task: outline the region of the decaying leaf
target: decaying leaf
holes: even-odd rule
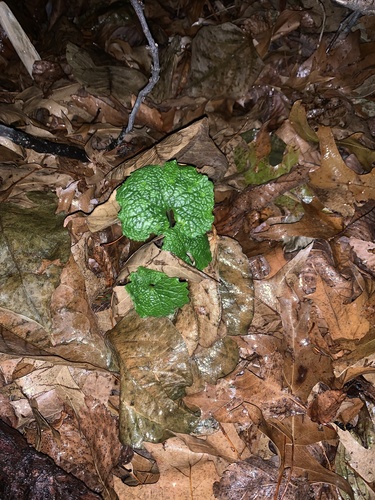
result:
[[[218,248],[218,271],[220,283],[220,292],[223,310],[223,317],[227,327],[229,335],[245,335],[253,317],[253,287],[248,262],[239,245],[235,240],[226,237],[219,239]]]
[[[261,64],[252,41],[236,26],[230,23],[225,23],[219,26],[206,26],[202,28],[194,39],[192,47],[191,80],[188,92],[195,97],[204,96],[209,98],[232,97],[245,92],[257,76],[261,68]],[[215,52],[211,51],[214,44]]]
[[[81,481],[61,469],[48,457],[38,452],[32,448],[18,431],[1,421],[0,426],[1,470],[1,481],[3,484],[2,493],[5,498],[21,498],[27,496],[41,497],[45,495],[61,495],[61,497],[70,497],[79,495],[89,500],[99,500],[101,497],[93,492]]]
[[[331,130],[327,127],[321,127],[317,132],[319,139],[322,156],[322,160],[320,168],[310,174],[311,186],[317,191],[317,195],[324,205],[332,211],[340,214],[344,216],[350,216],[354,214],[353,200],[373,199],[375,197],[374,182],[374,176],[370,174],[359,176],[346,166],[338,150]]]
[[[317,422],[324,424],[334,421],[337,414],[340,406],[346,396],[342,391],[336,390],[329,390],[316,395],[316,396],[310,404],[308,410],[308,414],[312,421]]]
[[[144,440],[152,442],[160,442],[171,436],[171,432],[182,432],[189,433],[194,429],[198,421],[198,416],[187,410],[179,401],[184,394],[185,387],[192,383],[192,378],[189,357],[185,344],[180,334],[168,318],[140,318],[134,311],[130,311],[107,335],[109,340],[116,350],[121,376],[120,433],[122,442],[140,449]]]
[[[204,174],[213,180],[218,180],[223,177],[227,167],[227,160],[209,136],[209,132],[207,119],[203,118],[182,129],[170,135],[157,144],[152,148],[121,164],[109,173],[108,178],[113,181],[121,182],[133,171],[146,165],[160,165],[171,159],[175,159],[182,164],[194,165]]]
[[[0,301],[0,308],[20,314],[50,332],[52,321],[49,307],[52,295],[58,285],[62,268],[67,261],[70,253],[70,240],[68,232],[63,228],[63,217],[54,215],[56,207],[55,197],[49,194],[35,193],[28,196],[35,203],[35,207],[26,209],[10,203],[3,203],[1,207],[1,228],[0,239],[2,260],[1,273],[1,283],[2,291]]]
[[[316,458],[310,453],[303,442],[304,438],[302,434],[295,431],[296,427],[295,424],[303,425],[304,420],[298,417],[292,417],[281,423],[277,418],[270,421],[265,420],[260,409],[253,405],[247,405],[247,408],[253,421],[258,425],[260,431],[269,437],[277,448],[280,459],[280,466],[285,467],[292,467],[294,477],[305,477],[312,483],[324,483],[331,484],[339,488],[349,495],[352,500],[354,500],[353,493],[349,484],[344,478],[322,466]],[[319,436],[316,431],[307,438],[307,442],[311,442],[309,438]],[[301,444],[295,443],[295,437],[299,436],[302,440]],[[333,434],[328,431],[328,436]],[[282,473],[283,469],[279,471]]]
[[[375,153],[373,16],[363,15],[354,30],[333,37],[346,13],[342,6],[329,0],[300,2],[296,11],[275,2],[146,2],[144,12],[159,50],[161,72],[158,86],[142,100],[133,128],[118,148],[109,151],[112,141],[127,122],[138,91],[148,82],[152,69],[147,41],[129,3],[86,1],[84,10],[78,2],[48,2],[48,9],[34,9],[28,2],[12,2],[12,9],[43,58],[33,67],[33,82],[0,32],[2,80],[0,121],[13,131],[1,139],[0,200],[5,209],[0,209],[0,262],[0,418],[27,436],[29,451],[7,431],[0,442],[13,450],[4,458],[2,480],[5,496],[25,496],[25,483],[37,498],[33,471],[52,495],[61,494],[59,478],[68,486],[64,494],[97,497],[77,482],[72,494],[71,478],[38,457],[44,467],[39,470],[30,451],[36,447],[104,498],[201,499],[250,497],[311,498],[352,497],[368,499],[374,496],[361,477],[373,483],[372,462],[374,379],[374,163]],[[213,260],[203,273],[159,248],[161,240],[148,241],[142,248],[120,235],[116,189],[132,172],[146,165],[161,165],[173,159],[202,171],[215,184],[215,227],[209,237]],[[136,314],[123,285],[140,265],[188,282],[190,301],[169,320],[142,320]],[[88,155],[84,162],[33,150],[31,137],[18,141],[23,132],[62,144],[75,144]],[[16,236],[8,220],[10,205],[23,217],[22,237]],[[154,186],[144,185],[141,191],[157,195]],[[143,449],[120,446],[118,427],[123,441]],[[106,341],[111,342],[118,358],[117,364]],[[334,431],[332,419],[347,429]],[[59,213],[69,214],[64,228]],[[125,213],[138,201],[131,197]],[[177,198],[183,198],[189,187],[184,187]],[[281,151],[273,146],[282,140]]]
[[[160,469],[161,476],[159,482],[152,486],[152,497],[157,500],[161,500],[167,498],[174,498],[178,497],[184,499],[190,497],[190,491],[194,492],[193,497],[209,499],[213,498],[212,491],[212,483],[219,478],[216,465],[220,461],[207,454],[207,449],[213,449],[206,446],[206,450],[191,450],[188,445],[178,437],[173,437],[164,444],[157,444],[147,443],[146,448],[152,455],[156,459]],[[144,498],[149,495],[151,486],[146,484],[135,489],[130,489],[122,485],[120,481],[115,481],[115,488],[120,498],[125,497],[131,499]]]
[[[87,86],[92,92],[107,95],[111,95],[123,102],[130,102],[130,96],[137,93],[140,89],[146,85],[147,79],[141,72],[135,69],[121,66],[96,66],[86,51],[70,42],[67,47],[67,59],[73,70],[76,79],[83,85]]]
[[[118,439],[117,419],[114,418],[104,404],[100,404],[92,398],[86,398],[85,403],[82,407],[79,413],[80,421],[80,429],[88,444],[93,457],[93,461],[102,485],[102,496],[109,499],[116,498],[113,488],[113,482],[112,469],[118,464],[121,450],[121,445]]]
[[[347,431],[342,430],[336,426],[336,430],[340,438],[341,445],[343,446],[350,457],[350,464],[367,483],[373,483],[374,479],[374,450],[372,445],[368,448],[364,447],[360,442]]]
[[[203,380],[209,383],[214,383],[217,379],[222,377],[233,371],[236,366],[239,359],[237,345],[234,340],[229,337],[227,337],[218,341],[211,346],[198,351],[194,356],[194,359],[197,364],[200,374]]]
[[[317,281],[317,287],[315,292],[310,297],[328,323],[330,335],[334,339],[360,339],[366,335],[369,331],[370,325],[364,313],[368,299],[367,295],[365,291],[353,302],[346,304],[338,289],[331,287],[323,282],[320,276]]]
[[[239,498],[245,498],[248,500],[255,500],[259,498],[277,498],[282,491],[283,498],[290,500],[297,498],[302,498],[311,499],[315,498],[312,488],[308,481],[304,478],[296,479],[298,478],[288,479],[286,472],[280,479],[277,464],[270,460],[265,460],[259,457],[250,457],[244,461],[238,462],[229,466],[223,475],[220,481],[214,484],[214,490],[215,498],[221,499],[235,500]]]

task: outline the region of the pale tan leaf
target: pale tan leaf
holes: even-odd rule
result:
[[[87,224],[90,230],[90,231],[94,232],[102,230],[110,226],[115,223],[119,223],[119,219],[117,217],[120,207],[116,199],[117,190],[114,190],[108,200],[102,204],[96,207],[92,212],[87,218]]]
[[[161,500],[178,498],[182,500],[188,500],[192,498],[200,498],[210,500],[214,500],[214,496],[212,490],[213,483],[219,479],[215,465],[217,458],[202,452],[198,453],[191,451],[185,443],[178,436],[170,439],[164,444],[154,444],[148,443],[145,445],[147,449],[157,461],[160,471],[160,480],[155,484],[151,485],[139,486],[136,490],[132,490],[128,487],[124,487],[119,481],[115,481],[115,488],[120,498],[138,499],[148,497],[157,500]]]
[[[359,443],[351,434],[350,432],[341,430],[336,424],[335,428],[341,443],[345,448],[350,458],[350,464],[363,479],[369,483],[372,483],[375,479],[375,454],[374,445],[370,445],[370,447],[366,448]]]

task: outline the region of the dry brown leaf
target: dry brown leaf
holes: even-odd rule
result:
[[[113,488],[112,470],[117,464],[119,460],[121,449],[121,445],[118,436],[118,430],[117,419],[112,416],[105,405],[99,403],[91,397],[86,397],[85,402],[86,404],[82,406],[79,413],[80,431],[87,442],[92,455],[94,465],[103,488],[101,494],[104,499],[108,500],[117,498]]]
[[[340,443],[344,446],[350,458],[350,465],[367,483],[373,483],[375,479],[375,458],[374,447],[373,443],[368,449],[363,446],[352,436],[350,432],[341,430],[338,426],[335,426],[336,431],[340,439]]]
[[[224,378],[219,380],[215,385],[206,383],[204,389],[199,392],[194,391],[194,393],[185,396],[184,400],[189,406],[198,407],[201,411],[201,416],[205,419],[213,416],[221,422],[226,422],[225,418],[219,418],[219,412],[224,411],[226,407],[230,408],[234,398],[231,389],[231,378]]]
[[[120,206],[116,200],[116,196],[117,190],[114,190],[111,195],[109,199],[105,202],[96,207],[93,211],[87,218],[87,224],[90,231],[94,232],[102,230],[111,225],[120,222],[117,216],[120,209]]]
[[[63,411],[57,425],[58,438],[49,430],[45,429],[41,432],[40,445],[40,451],[48,455],[61,467],[86,483],[88,487],[94,490],[103,491],[103,486],[97,472],[94,458],[89,445],[81,433],[76,415],[74,411],[71,407],[67,407]],[[34,427],[30,426],[27,431],[27,438],[30,443],[34,444],[36,440],[37,431]]]
[[[175,159],[180,163],[193,165],[213,180],[218,180],[223,177],[227,167],[227,163],[225,157],[215,145],[208,133],[208,123],[206,117],[189,126],[172,134],[150,149],[137,155],[134,159],[129,160],[112,170],[108,176],[108,180],[121,182],[133,171],[146,165],[163,165],[167,160]]]
[[[205,279],[197,283],[190,283],[189,288],[193,315],[192,322],[196,321],[199,334],[199,345],[203,347],[210,347],[225,334],[225,330],[219,328],[222,317],[222,303],[217,282],[213,279]]]
[[[168,251],[161,250],[155,243],[151,242],[145,244],[130,257],[126,262],[123,268],[119,274],[117,280],[119,282],[125,281],[131,272],[135,272],[139,266],[142,266],[157,270],[165,273],[169,276],[187,280],[194,283],[198,283],[202,281],[206,275],[195,268],[189,265]]]
[[[317,279],[316,291],[308,296],[318,309],[320,316],[324,318],[328,326],[330,335],[333,340],[347,339],[350,340],[359,340],[369,332],[370,324],[364,313],[367,306],[368,296],[365,291],[355,300],[348,304],[344,301],[340,291],[324,283],[319,275]]]
[[[284,353],[284,363],[283,370],[286,383],[289,385],[293,395],[297,397],[305,404],[309,395],[314,386],[319,382],[331,385],[334,379],[331,357],[327,355],[322,355],[311,343],[310,332],[311,318],[311,306],[307,301],[300,304],[289,295],[287,289],[284,296],[280,298],[281,316],[285,338],[285,344],[283,345]]]
[[[78,81],[90,91],[97,94],[113,96],[121,102],[130,104],[131,96],[138,93],[140,89],[146,85],[148,78],[139,71],[129,67],[109,65],[105,66],[96,66],[88,52],[68,41],[66,52],[66,56],[76,80]]]
[[[51,303],[51,308],[54,314],[54,324],[53,337],[55,345],[50,351],[72,361],[85,361],[97,366],[106,367],[111,357],[110,352],[103,339],[95,316],[90,306],[86,291],[86,283],[75,260],[71,257],[61,276],[61,282],[54,294]]]
[[[375,242],[365,241],[357,238],[351,237],[349,240],[349,244],[353,249],[358,259],[364,263],[369,270],[375,274]]]
[[[316,395],[309,405],[307,413],[313,422],[317,422],[321,424],[326,424],[332,422],[335,418],[340,407],[342,403],[346,397],[346,394],[341,391],[337,390],[328,390]]]
[[[264,303],[274,310],[280,312],[279,298],[283,297],[284,291],[290,287],[294,288],[298,286],[298,277],[305,265],[313,245],[308,245],[307,247],[299,251],[296,256],[282,267],[279,270],[275,275],[270,278],[263,280],[257,280],[254,282],[256,298]]]
[[[319,442],[330,441],[337,439],[336,431],[331,427],[327,426],[322,426],[308,418],[304,413],[300,415],[294,415],[282,420],[281,427],[279,425],[280,423],[278,419],[271,419],[267,422],[273,426],[283,431],[285,435],[292,436],[293,442],[298,445],[303,446],[311,445]]]
[[[29,442],[45,453],[49,455],[61,466],[83,480],[93,488],[98,488],[106,499],[115,498],[111,492],[111,468],[117,464],[120,446],[116,421],[106,408],[114,385],[113,376],[108,373],[88,371],[78,367],[74,368],[35,360],[16,360],[12,374],[8,369],[8,375],[14,379],[13,383],[8,385],[7,392],[13,395],[13,406],[18,428],[28,424],[27,435]],[[2,361],[1,366],[2,372],[6,367],[6,362]],[[98,435],[98,429],[102,424],[103,430]],[[78,424],[77,414],[81,420]],[[99,400],[93,398],[98,396]]]
[[[354,215],[353,203],[375,198],[375,178],[373,173],[360,176],[347,167],[340,154],[336,145],[331,129],[328,127],[319,127],[318,134],[322,158],[320,168],[310,174],[310,183],[321,201],[327,208],[346,217]]]
[[[305,439],[303,431],[296,430],[303,428],[304,418],[299,416],[290,418],[284,421],[278,419],[266,420],[260,408],[252,404],[247,404],[247,409],[253,421],[258,426],[260,431],[266,435],[277,447],[280,458],[280,467],[292,467],[293,477],[305,477],[312,483],[319,482],[331,484],[340,488],[348,494],[352,500],[355,500],[349,483],[339,475],[324,467],[310,454],[305,444],[295,444],[295,439],[301,439],[303,443]],[[307,442],[310,442],[311,437],[314,441],[320,434],[318,424],[311,425],[316,428],[311,434],[307,434]],[[329,436],[333,437],[331,432],[327,430],[327,434],[321,438]]]
[[[101,228],[118,223],[114,188],[134,169],[174,158],[197,167],[217,182],[227,175],[217,192],[229,185],[240,194],[218,221],[226,235],[234,235],[243,247],[233,252],[227,281],[233,282],[226,318],[231,328],[239,307],[243,313],[237,337],[227,340],[214,270],[210,278],[147,245],[125,265],[120,281],[136,266],[150,264],[195,283],[190,287],[192,301],[180,312],[174,327],[181,331],[190,364],[202,365],[203,377],[196,376],[184,402],[202,411],[204,432],[211,433],[219,424],[220,431],[204,437],[181,435],[166,443],[150,446],[161,467],[160,483],[132,488],[115,479],[120,498],[213,499],[212,483],[218,481],[229,461],[242,460],[259,435],[253,420],[264,433],[265,448],[255,450],[259,458],[233,464],[216,491],[220,499],[262,494],[270,484],[273,495],[281,478],[276,465],[259,459],[270,456],[269,439],[274,440],[283,463],[304,479],[290,481],[284,498],[315,496],[306,478],[341,487],[350,494],[345,482],[330,472],[327,457],[306,453],[322,439],[330,442],[318,446],[333,453],[335,432],[327,426],[319,427],[306,416],[305,402],[315,382],[327,384],[326,396],[357,377],[375,370],[374,353],[373,216],[370,198],[375,198],[373,137],[375,128],[370,96],[373,89],[374,42],[372,18],[363,15],[360,30],[354,31],[326,52],[327,42],[338,26],[343,8],[325,1],[326,20],[319,3],[312,1],[299,11],[262,10],[255,1],[225,9],[214,2],[208,19],[200,2],[179,1],[178,14],[150,2],[145,15],[156,26],[162,66],[161,84],[141,105],[136,128],[118,151],[106,152],[102,149],[126,122],[138,87],[149,78],[147,49],[126,26],[101,21],[109,14],[119,15],[116,4],[100,8],[100,21],[95,7],[83,16],[77,15],[77,7],[58,0],[48,12],[48,35],[42,41],[34,24],[47,25],[43,8],[27,20],[39,48],[49,57],[34,69],[38,85],[30,86],[22,72],[16,71],[4,40],[2,56],[4,89],[1,95],[0,119],[41,137],[84,144],[92,164],[78,165],[20,148],[0,137],[5,164],[0,167],[1,198],[31,207],[24,192],[57,190],[60,212],[89,211],[113,192],[108,202],[98,206],[87,220],[96,240],[72,216],[69,220],[74,256],[51,303],[54,323],[51,335],[18,315],[9,313],[0,332],[0,385],[1,417],[26,431],[31,443],[38,445],[108,498],[112,498],[111,469],[118,451],[115,416],[119,406],[118,381],[108,370],[110,359],[102,334],[133,307],[124,287],[115,287],[114,319],[109,308],[103,322],[93,305],[118,274],[118,267],[100,253],[99,245],[112,241],[120,267],[128,254],[116,240],[121,227],[114,225],[113,238],[102,242]],[[268,154],[273,133],[298,150],[298,166],[280,180],[245,189],[233,162],[228,172],[226,156],[239,137],[242,141],[253,128],[259,131],[256,150]],[[139,450],[130,464],[117,468],[118,475],[132,485],[156,482],[160,476],[157,466],[148,452]],[[228,71],[255,50],[248,43],[255,39],[264,59],[262,72],[252,89],[248,78]],[[224,33],[235,37],[235,57],[225,66],[213,64],[212,38]],[[307,184],[309,175],[316,194],[298,222],[278,198],[282,194],[304,201],[311,195]],[[372,482],[370,457],[357,443],[348,443],[362,475]],[[302,237],[317,239],[313,252],[301,251],[292,262],[282,246],[294,239],[301,246]],[[343,402],[337,415],[344,423],[359,415],[360,397]],[[225,344],[236,343],[242,358],[235,371],[213,385],[216,375],[233,364],[236,350]],[[318,407],[318,420],[329,422],[339,402],[331,409],[325,401]],[[250,257],[260,296],[253,300],[246,255]],[[37,271],[43,275],[59,263],[53,257],[38,262]],[[191,50],[203,58],[193,60],[193,77],[201,70],[202,81],[190,84]],[[71,68],[56,61],[65,60],[66,39],[77,44],[67,46]],[[224,74],[214,82],[204,64]],[[82,29],[91,53],[82,52]],[[108,63],[111,53],[121,61],[117,68]],[[94,92],[90,93],[73,81],[74,75]],[[345,251],[338,248],[337,235],[346,240]],[[225,42],[222,54],[233,53],[233,47]],[[176,390],[169,374],[167,391]],[[331,355],[334,359],[336,381],[331,372]],[[373,393],[357,390],[363,400]],[[163,378],[158,365],[154,371],[159,381]],[[107,49],[107,67],[100,60]],[[165,138],[165,132],[185,128]],[[250,403],[264,410],[267,420]],[[140,343],[150,333],[145,327]],[[193,100],[186,92],[203,96]],[[316,256],[324,244],[323,259]],[[122,79],[124,72],[137,78]]]
[[[215,498],[222,500],[235,500],[239,498],[249,500],[256,500],[259,498],[280,498],[281,493],[284,500],[293,500],[297,498],[312,498],[312,487],[305,478],[301,479],[291,478],[285,473],[280,477],[279,469],[275,460],[264,460],[263,458],[253,456],[246,460],[238,462],[229,466],[222,476],[220,482],[215,483],[214,488]]]
[[[184,340],[190,356],[194,353],[198,345],[200,333],[197,319],[192,302],[190,302],[178,311],[177,316],[175,323],[176,328],[179,330]]]
[[[264,223],[251,232],[252,237],[258,240],[264,240],[262,239],[281,241],[291,237],[299,237],[303,236],[318,239],[330,239],[342,231],[344,227],[342,217],[328,213],[322,212],[323,207],[313,202],[310,204],[304,204],[304,215],[299,221],[290,223],[281,223],[270,221]]]
[[[353,379],[362,374],[375,372],[375,332],[374,328],[371,328],[370,332],[364,337],[358,341],[349,341],[347,348],[349,348],[350,352],[341,356],[339,359],[335,360],[334,365],[335,374],[343,384]]]
[[[215,464],[218,459],[215,457],[202,452],[196,453],[190,450],[188,446],[178,437],[170,438],[166,443],[156,445],[149,443],[145,445],[147,449],[157,461],[161,474],[160,479],[156,484],[150,485],[140,486],[135,489],[131,489],[125,486],[119,481],[115,479],[115,488],[119,498],[137,499],[149,497],[156,500],[161,500],[177,498],[184,500],[190,500],[191,498],[214,499],[212,491],[212,484],[219,479]]]

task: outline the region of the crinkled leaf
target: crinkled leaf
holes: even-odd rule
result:
[[[214,218],[212,212],[214,204],[213,184],[206,176],[199,174],[192,166],[181,166],[175,161],[171,161],[162,166],[153,165],[147,166],[132,173],[126,181],[118,188],[116,198],[121,207],[118,217],[121,221],[124,234],[133,240],[140,241],[146,240],[153,234],[160,235],[168,233],[169,241],[175,237],[179,239],[182,233],[188,237],[193,238],[204,234],[211,229]],[[186,259],[186,252],[184,252],[180,257]]]
[[[68,232],[63,226],[63,216],[55,214],[56,206],[56,197],[51,193],[34,193],[27,195],[36,205],[26,209],[18,205],[10,203],[2,203],[0,211],[0,284],[1,288],[0,307],[22,315],[36,322],[45,328],[50,330],[51,324],[50,302],[52,294],[59,283],[62,265],[67,262],[70,252],[70,238]]]
[[[163,249],[171,252],[176,255],[189,264],[194,266],[202,271],[209,264],[212,258],[207,235],[205,234],[192,238],[187,236],[178,228],[170,228],[165,234]]]
[[[130,274],[130,282],[125,287],[132,299],[137,313],[142,317],[152,316],[161,317],[173,313],[176,308],[181,307],[189,301],[188,296],[187,282],[181,282],[176,278],[170,278],[164,273],[140,266],[137,271]]]
[[[161,193],[162,174],[159,166],[147,166],[132,173],[126,181],[117,190],[116,198],[121,207],[118,217],[121,220],[123,233],[128,237],[139,242],[145,240],[152,234],[160,234],[169,228],[169,223],[166,211],[170,209],[166,204]]]
[[[185,387],[191,385],[192,379],[188,352],[181,335],[168,318],[152,318],[142,319],[135,311],[131,311],[108,333],[108,339],[115,349],[117,353],[121,376],[120,417],[120,436],[123,443],[131,445],[137,448],[141,447],[144,440],[151,442],[160,442],[171,436],[171,432],[189,433],[194,429],[198,421],[198,417],[184,407],[180,400],[184,395]]]

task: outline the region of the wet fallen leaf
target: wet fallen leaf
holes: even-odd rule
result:
[[[35,203],[34,208],[21,208],[11,203],[3,203],[1,210],[1,241],[4,264],[2,268],[2,292],[0,305],[3,310],[10,310],[23,316],[46,330],[50,332],[52,320],[49,309],[49,304],[53,293],[58,285],[63,265],[67,262],[70,250],[69,235],[63,227],[63,217],[52,214],[56,206],[54,197],[34,193],[29,199]],[[46,266],[45,270],[39,271],[43,258],[51,263]]]
[[[70,42],[67,47],[67,60],[71,66],[76,79],[83,85],[84,85],[94,93],[98,93],[106,95],[111,95],[123,102],[128,100],[130,105],[130,96],[137,93],[147,82],[147,78],[138,70],[131,68],[112,66],[107,66],[97,67],[94,63],[87,52]]]
[[[170,320],[166,318],[140,318],[134,311],[130,311],[114,328],[108,335],[110,342],[116,349],[121,376],[120,433],[122,442],[139,449],[145,440],[153,442],[160,442],[171,436],[171,432],[192,432],[198,421],[198,417],[182,406],[178,401],[184,394],[184,388],[192,383],[192,377],[188,353],[184,342],[181,336]]]
[[[283,494],[283,498],[292,500],[299,497],[308,498],[313,498],[313,491],[309,482],[305,479],[289,479],[286,474],[280,479],[277,464],[270,460],[265,460],[259,457],[250,457],[246,461],[238,462],[228,467],[220,481],[214,484],[214,490],[215,498],[222,499],[234,500],[238,498],[257,499],[260,495],[264,498],[279,496],[279,492]]]
[[[191,81],[188,93],[195,97],[204,96],[210,98],[214,96],[231,97],[242,94],[255,79],[260,71],[261,64],[251,39],[246,37],[240,29],[231,23],[225,23],[218,26],[206,26],[199,31],[192,44]],[[212,43],[217,47],[213,55],[212,49]]]
[[[29,253],[35,279],[32,298],[18,293],[16,276],[26,277],[20,260],[12,267],[16,239],[6,230],[1,283],[0,340],[0,418],[22,431],[31,446],[41,450],[105,498],[220,498],[261,496],[335,498],[345,494],[368,499],[372,494],[359,475],[371,481],[370,445],[373,440],[374,358],[374,150],[375,124],[372,98],[374,87],[374,18],[364,14],[351,31],[334,35],[346,13],[340,2],[306,0],[296,11],[275,2],[239,2],[231,4],[148,0],[144,12],[159,50],[161,70],[159,83],[142,101],[133,129],[118,148],[108,151],[108,146],[127,122],[138,91],[150,80],[150,49],[131,6],[87,1],[83,10],[79,2],[49,2],[48,8],[34,9],[31,3],[14,1],[11,7],[43,59],[35,65],[32,79],[0,32],[1,64],[0,120],[15,129],[1,140],[0,201],[29,217],[36,212],[49,223],[42,231],[38,225],[24,223],[22,245]],[[156,240],[141,247],[121,236],[114,199],[117,187],[134,169],[174,159],[196,167],[215,184],[215,225],[210,240],[213,262],[203,273],[160,251]],[[137,319],[123,285],[134,268],[145,265],[189,281],[190,302],[171,319],[156,323]],[[19,140],[22,131],[60,144],[79,147],[84,161],[32,149],[30,139]],[[24,492],[21,478],[34,487],[28,468],[5,464],[10,487]],[[123,440],[144,448],[122,447],[117,434],[119,423]],[[113,336],[119,359],[118,363],[106,342]],[[331,427],[332,418],[349,430],[337,433]],[[45,240],[35,252],[36,232]],[[4,297],[5,281],[15,293]],[[61,474],[55,470],[53,485]]]
[[[220,290],[223,312],[229,335],[245,335],[253,317],[253,285],[247,260],[245,256],[242,252],[240,246],[236,241],[229,238],[220,238],[218,248],[218,271],[220,283]]]
[[[155,457],[160,468],[161,478],[159,482],[153,485],[138,486],[136,490],[132,490],[125,486],[119,481],[115,481],[115,488],[120,498],[127,498],[134,499],[151,494],[153,499],[161,500],[167,498],[174,498],[178,497],[182,499],[197,498],[213,499],[212,488],[212,482],[219,478],[217,473],[213,457],[203,452],[197,452],[191,451],[187,445],[177,437],[168,440],[164,445],[147,443],[146,448]]]

